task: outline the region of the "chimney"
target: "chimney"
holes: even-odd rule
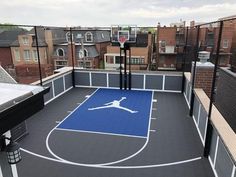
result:
[[[213,63],[207,61],[210,57],[210,52],[202,51],[200,51],[198,56],[200,60],[200,61],[196,63],[195,78],[195,88],[202,88],[208,96],[209,97],[210,97],[212,84],[213,80],[214,64],[211,64]],[[193,71],[194,63],[194,61],[192,65],[192,69],[191,74]]]

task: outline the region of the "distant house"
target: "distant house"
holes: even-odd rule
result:
[[[0,64],[3,68],[7,69],[8,68],[12,68],[13,66],[13,61],[11,51],[11,45],[18,37],[18,35],[21,35],[26,34],[26,31],[22,29],[11,29],[13,30],[5,31],[1,32],[0,35]]]
[[[162,27],[158,26],[157,29],[157,50],[157,61],[158,69],[161,70],[177,70],[181,69],[182,65],[182,62],[183,50],[185,42],[185,30],[184,26],[184,22],[182,26],[175,26],[178,24],[172,24],[172,27]]]
[[[36,41],[35,37],[34,30],[32,30],[28,32],[23,34],[18,35],[17,39],[11,44],[11,53],[13,64],[15,68],[18,82],[23,83],[31,83],[39,79],[38,53],[37,52]],[[49,75],[53,74],[53,71],[51,63],[50,58],[52,51],[53,46],[52,45],[51,31],[46,29],[41,28],[37,30],[38,37],[38,41],[39,53],[41,67],[42,77],[46,77]]]
[[[217,46],[218,39],[219,35],[219,24],[214,23],[216,24],[210,25],[204,25],[200,27],[199,36],[199,50],[202,51],[210,51],[212,56],[210,60],[214,63],[215,61]],[[226,22],[224,24],[221,38],[221,42],[219,54],[219,66],[229,66],[230,64],[230,59],[232,55],[231,49],[232,47],[233,37],[233,33],[234,27],[233,29],[233,24]],[[195,24],[194,20],[193,22],[192,20],[190,28],[190,33],[194,34],[189,38],[196,38],[196,36],[197,30],[193,28]],[[190,44],[193,46],[196,44],[192,43]],[[189,40],[193,41],[196,39],[191,39]]]
[[[72,52],[73,50],[74,66],[78,67],[87,68],[100,68],[102,65],[103,57],[106,52],[106,48],[110,43],[110,32],[106,30],[102,30],[94,28],[85,28],[87,29],[77,28],[73,29],[72,40],[72,46],[71,43],[70,33],[68,29],[57,28],[52,30],[54,49],[53,56],[52,58],[54,62],[54,69],[58,69],[65,66],[72,66]]]
[[[131,64],[131,69],[134,70],[146,70],[151,62],[151,58],[153,43],[153,35],[150,33],[138,33],[137,36],[136,43],[131,45],[131,60],[130,58]],[[107,46],[107,52],[104,56],[104,61],[105,69],[111,69],[116,70],[119,68],[120,64],[120,47],[115,44],[110,44],[112,45]],[[121,61],[123,66],[124,61]],[[124,56],[124,54],[121,55]],[[126,55],[129,56],[129,55],[130,54]]]

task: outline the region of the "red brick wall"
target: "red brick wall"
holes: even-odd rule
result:
[[[160,27],[159,26],[158,31],[157,43],[159,43],[159,41],[164,40],[166,41],[166,45],[176,45],[176,27]]]
[[[213,79],[213,75],[214,67],[211,68],[207,67],[196,67],[195,82],[195,88],[202,88],[208,96],[209,98],[211,93],[211,88]]]
[[[3,68],[5,68],[10,65],[13,65],[12,61],[11,50],[10,48],[0,48],[0,63]]]
[[[76,56],[75,51],[75,44],[74,43],[71,45],[72,44],[68,44],[68,66],[73,66],[72,63],[72,58],[71,47],[72,45],[73,47],[73,52],[74,62],[74,66],[77,66]]]
[[[18,65],[15,67],[16,71],[16,76],[17,80],[19,83],[28,84],[36,81],[39,80],[39,70],[38,65],[34,64],[26,64],[24,65]],[[41,73],[43,78],[47,77],[48,76],[53,74],[53,69],[52,65],[47,64],[45,65],[41,65]]]

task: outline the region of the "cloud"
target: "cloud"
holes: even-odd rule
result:
[[[232,15],[236,12],[236,4],[235,0],[200,0],[196,1],[190,0],[146,0],[81,0],[42,0],[38,1],[30,0],[1,0],[0,13],[0,22],[2,23],[6,22],[18,24],[49,25],[66,26],[109,26],[112,24],[136,24],[140,26],[156,26],[159,20],[162,24],[168,25],[171,22],[179,21],[179,19],[187,20],[206,21],[211,21],[216,20],[221,17]]]

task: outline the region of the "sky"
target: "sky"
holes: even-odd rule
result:
[[[56,26],[109,26],[117,24],[134,24],[140,26],[156,26],[159,21],[161,26],[168,25],[173,22],[179,22],[181,18],[182,20],[188,23],[193,20],[200,22],[208,22],[217,20],[219,18],[234,15],[236,15],[236,0],[160,0],[1,0],[0,9],[0,23],[26,24],[31,25]]]

